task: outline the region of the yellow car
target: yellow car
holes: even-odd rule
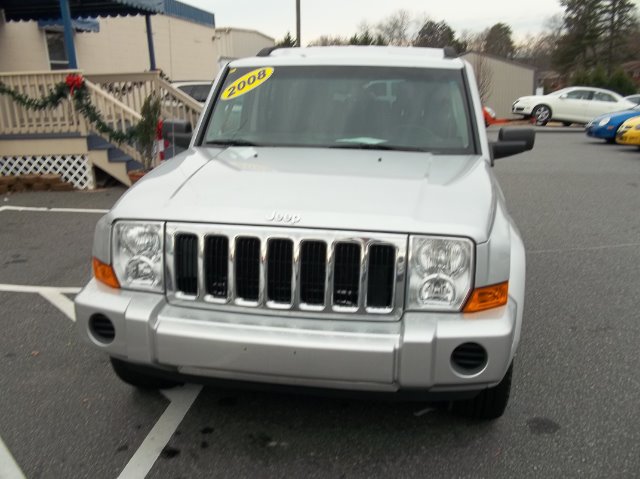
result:
[[[629,119],[622,124],[617,131],[616,138],[616,142],[620,144],[633,145],[640,146],[640,117],[634,117]]]

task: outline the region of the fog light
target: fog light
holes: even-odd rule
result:
[[[419,292],[419,298],[424,305],[435,304],[451,304],[454,300],[456,296],[455,288],[451,280],[445,276],[439,275],[432,275],[434,276],[427,277]]]

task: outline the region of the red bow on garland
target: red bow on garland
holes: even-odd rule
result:
[[[70,94],[73,95],[76,88],[79,89],[83,87],[84,83],[84,79],[81,75],[75,74],[69,74],[64,81],[69,88]]]

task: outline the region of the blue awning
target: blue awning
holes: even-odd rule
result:
[[[215,18],[213,13],[185,4],[177,0],[68,0],[71,16],[78,18],[90,18],[135,15],[163,14],[213,27],[215,26]],[[7,21],[49,20],[54,21],[60,17],[60,5],[59,0],[0,0],[0,9],[4,10],[4,15]]]
[[[164,0],[68,0],[71,13],[73,17],[92,18],[110,16],[121,16],[141,14],[149,14],[164,13]],[[54,19],[60,17],[60,5],[59,0],[1,0],[0,8],[4,10],[4,14],[7,21]]]
[[[99,23],[98,19],[90,18],[78,18],[72,20],[73,29],[77,32],[99,32]],[[38,20],[38,27],[50,31],[63,32],[64,28],[63,22],[61,18],[56,19],[42,19]]]

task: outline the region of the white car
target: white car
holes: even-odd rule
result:
[[[534,117],[537,125],[544,125],[553,120],[562,122],[566,127],[572,123],[588,123],[592,118],[604,114],[631,108],[635,104],[616,93],[608,90],[590,87],[569,87],[544,95],[519,97],[512,105],[512,112],[527,118]]]
[[[638,105],[640,105],[640,94],[636,94],[634,95],[626,96],[625,99],[626,100],[630,101]]]
[[[187,94],[203,105],[206,101],[212,86],[212,81],[185,81],[181,82],[173,82],[171,85]]]

